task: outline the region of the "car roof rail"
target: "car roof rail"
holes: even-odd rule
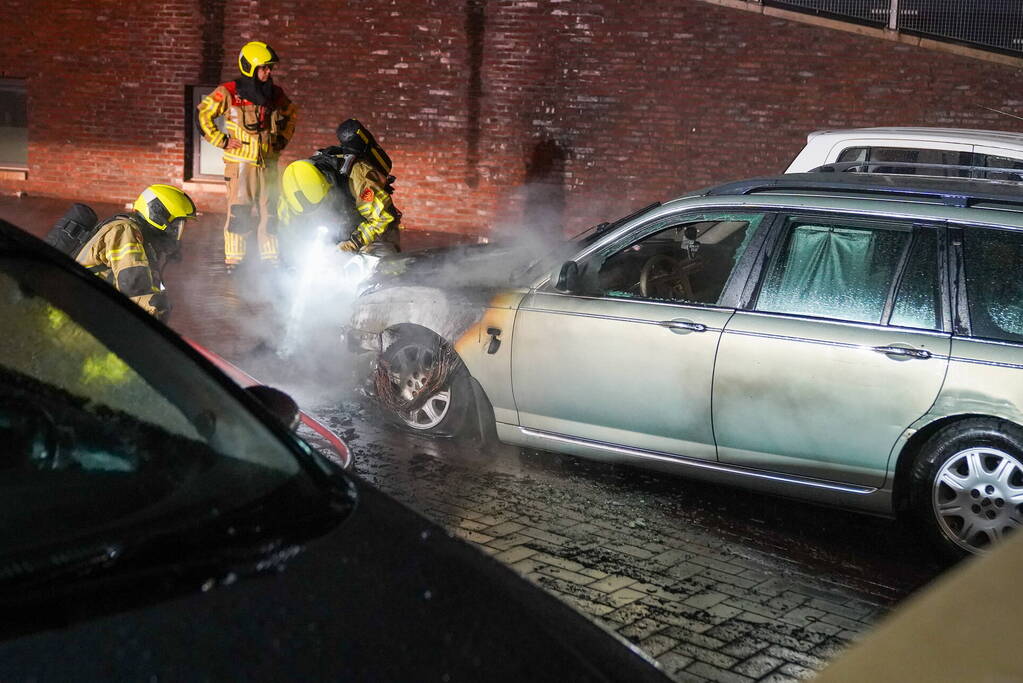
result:
[[[948,206],[967,207],[983,202],[1023,206],[1023,183],[971,178],[870,173],[844,173],[831,170],[819,170],[810,172],[747,179],[713,187],[706,192],[706,196],[735,195],[748,195],[763,192],[794,191],[847,192],[870,195],[911,197],[935,199]],[[876,165],[891,165],[885,162]]]

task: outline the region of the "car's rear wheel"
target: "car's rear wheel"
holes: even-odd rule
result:
[[[956,423],[938,432],[927,441],[911,471],[912,499],[914,512],[934,541],[950,555],[979,554],[990,550],[1008,534],[1023,526],[1023,433],[1011,424],[994,419],[974,418]]]
[[[412,430],[440,436],[454,436],[461,432],[472,404],[472,394],[466,369],[457,354],[446,341],[424,329],[400,333],[381,355],[376,384],[377,395],[393,422]]]

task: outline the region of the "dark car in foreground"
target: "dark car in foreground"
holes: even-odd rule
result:
[[[664,681],[663,675],[647,657],[496,562],[371,487],[299,439],[257,401],[184,341],[107,285],[33,237],[0,220],[0,439],[4,444],[0,466],[0,678],[4,680],[597,680]]]

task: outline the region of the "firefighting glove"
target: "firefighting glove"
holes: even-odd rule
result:
[[[349,239],[342,242],[338,245],[338,249],[345,252],[357,252],[360,248],[358,244],[353,240]]]

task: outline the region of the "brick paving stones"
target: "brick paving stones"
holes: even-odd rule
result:
[[[630,641],[656,659],[675,681],[795,681],[810,678],[904,597],[941,570],[928,552],[895,523],[698,485],[679,479],[496,445],[485,450],[452,442],[443,442],[434,454],[423,447],[437,443],[384,429],[374,423],[370,406],[351,402],[319,414],[326,420],[351,420],[355,428],[352,444],[359,474]],[[803,525],[805,518],[827,527],[819,532]]]

